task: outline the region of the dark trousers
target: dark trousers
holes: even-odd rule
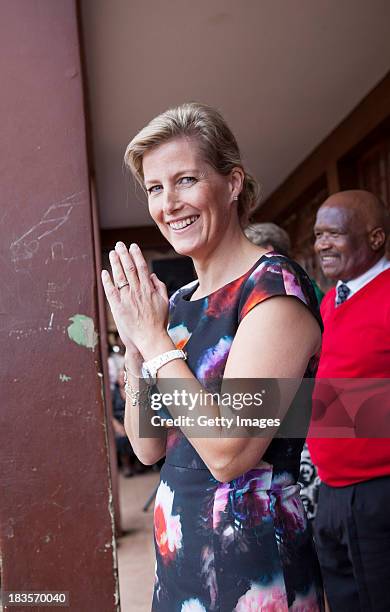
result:
[[[314,521],[314,534],[326,592],[331,612],[390,612],[390,477],[383,477],[344,487],[331,487],[321,482],[317,515]]]

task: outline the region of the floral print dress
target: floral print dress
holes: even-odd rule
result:
[[[297,483],[303,439],[274,438],[259,464],[227,484],[217,481],[180,429],[172,427],[168,429],[166,457],[155,502],[154,519],[156,569],[152,612],[286,612],[316,612],[324,610],[320,571],[309,526],[299,493],[301,487]],[[263,255],[247,273],[204,298],[189,300],[199,284],[195,281],[178,290],[170,300],[169,334],[178,348],[185,348],[190,369],[202,385],[213,392],[221,385],[226,361],[239,323],[256,304],[275,295],[293,296],[307,305],[322,326],[316,299],[310,280],[298,264],[283,256],[272,252]],[[311,358],[305,377],[314,377],[318,358]]]

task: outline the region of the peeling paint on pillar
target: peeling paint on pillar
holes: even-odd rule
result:
[[[67,330],[69,338],[78,344],[84,346],[93,350],[98,342],[98,335],[94,328],[94,323],[92,318],[82,314],[76,314],[68,319],[74,322],[68,326]]]
[[[60,381],[63,382],[67,382],[71,380],[71,376],[65,375],[67,374],[60,373],[59,376]]]

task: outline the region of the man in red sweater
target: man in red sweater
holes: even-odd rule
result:
[[[368,191],[355,190],[337,193],[329,197],[319,209],[315,224],[315,247],[325,276],[338,281],[336,287],[330,290],[322,301],[321,312],[324,323],[323,343],[314,396],[313,426],[320,417],[315,408],[322,404],[322,414],[333,414],[348,424],[354,391],[348,388],[348,381],[341,382],[336,393],[324,394],[320,379],[356,379],[351,383],[364,385],[364,379],[379,379],[390,378],[390,263],[385,255],[386,236],[389,231],[389,215],[381,201]],[[327,596],[332,612],[390,612],[390,440],[374,436],[382,435],[373,426],[368,434],[366,425],[378,404],[375,399],[374,405],[368,401],[361,407],[370,410],[362,416],[358,410],[351,422],[357,437],[343,438],[308,438],[308,444],[313,462],[317,467],[321,481],[317,516],[314,522],[314,532]],[[381,402],[389,404],[390,398],[382,393]]]

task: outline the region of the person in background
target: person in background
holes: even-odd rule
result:
[[[280,254],[287,256],[289,256],[291,245],[290,237],[284,229],[274,223],[268,222],[258,223],[249,225],[244,232],[247,237],[251,242],[268,250],[274,250]]]
[[[383,203],[374,194],[360,190],[351,190],[334,194],[325,201],[318,211],[314,228],[315,246],[324,275],[338,283],[327,293],[320,307],[325,327],[322,350],[313,401],[322,401],[328,414],[332,407],[339,415],[342,408],[352,407],[353,398],[345,384],[332,399],[321,393],[321,379],[360,379],[359,386],[365,382],[361,379],[388,378],[390,373],[390,262],[385,256],[386,236],[389,232],[389,215]],[[321,480],[317,515],[313,526],[327,597],[332,611],[369,612],[388,612],[390,608],[390,447],[388,439],[374,438],[307,438],[311,456],[318,469]],[[371,405],[370,420],[375,427],[375,406]],[[382,435],[377,426],[375,435]]]
[[[274,251],[285,256],[290,256],[291,242],[289,235],[284,229],[272,222],[250,224],[245,230],[244,233],[251,242],[270,251]],[[307,515],[310,520],[314,518],[316,513],[320,480],[318,476],[317,471],[311,460],[309,450],[305,442],[302,452],[301,458],[299,482],[301,486],[301,498],[304,504]],[[311,279],[319,305],[324,294],[313,279]]]
[[[249,240],[255,244],[269,250],[274,250],[278,253],[286,256],[290,256],[291,245],[291,241],[287,231],[274,223],[270,222],[265,222],[263,223],[256,223],[248,226],[245,231],[245,234]],[[311,279],[315,291],[318,302],[320,304],[324,294],[314,279]]]
[[[124,369],[124,349],[123,344],[120,338],[118,333],[116,331],[115,336],[115,345],[108,344],[108,365],[109,377],[111,394],[113,397],[113,394],[118,377],[119,372]]]
[[[112,347],[109,343],[108,346],[108,369],[110,389],[111,393],[111,398],[113,395],[118,375],[118,371],[113,352]]]

